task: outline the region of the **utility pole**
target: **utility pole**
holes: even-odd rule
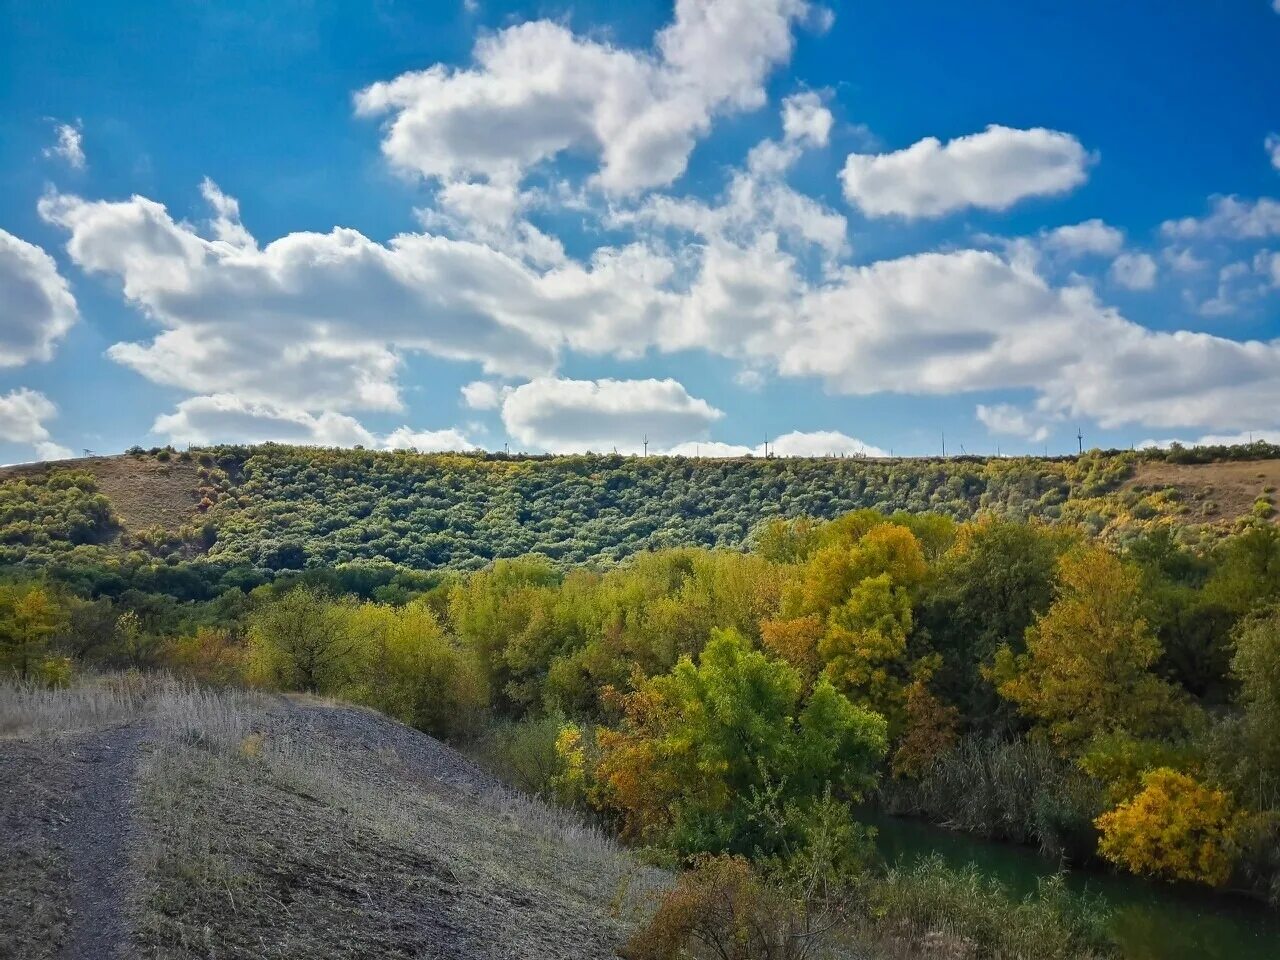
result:
[[[1078,454],[1082,456],[1083,450],[1083,436],[1082,432],[1079,427],[1077,431],[1078,449]]]
[[[647,459],[647,449],[648,443],[647,434],[645,434],[643,440],[643,448],[644,452],[643,454]]]
[[[946,456],[945,431],[946,429],[941,429],[942,456],[945,460]]]

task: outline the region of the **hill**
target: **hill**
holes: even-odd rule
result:
[[[826,518],[866,506],[888,513],[936,511],[963,520],[984,509],[1012,517],[1080,522],[1094,532],[1121,539],[1158,524],[1185,528],[1192,540],[1229,530],[1241,517],[1270,517],[1273,490],[1280,481],[1280,451],[1265,444],[1201,451],[1092,452],[1073,458],[829,459],[711,459],[607,456],[517,457],[488,454],[427,454],[290,447],[270,444],[177,451],[165,449],[0,470],[0,563],[42,563],[54,557],[137,554],[172,562],[195,559],[230,569],[270,572],[311,566],[390,565],[415,571],[479,568],[497,558],[539,553],[563,564],[609,565],[637,552],[677,546],[741,547],[760,523],[778,515]]]
[[[594,958],[612,955],[651,893],[667,881],[572,816],[511,792],[450,747],[370,711],[300,698],[204,691],[161,678],[113,677],[58,691],[0,687],[0,878],[7,893],[0,911],[0,955],[25,958],[138,956],[259,958],[282,957]]]

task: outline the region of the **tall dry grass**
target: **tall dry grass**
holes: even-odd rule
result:
[[[13,677],[0,676],[0,738],[37,738],[93,730],[128,722],[138,717],[161,691],[176,683],[168,675],[131,673],[81,676],[68,686],[49,688]]]

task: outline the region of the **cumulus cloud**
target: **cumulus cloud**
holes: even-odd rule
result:
[[[805,143],[820,147],[827,144],[833,121],[832,114],[823,104],[820,96],[814,92],[806,92],[788,97],[783,101],[783,127],[785,140],[789,142]]]
[[[1058,227],[1043,233],[1041,242],[1046,249],[1071,257],[1090,255],[1111,256],[1119,253],[1124,243],[1124,232],[1107,224],[1101,219],[1095,218],[1077,224]]]
[[[1253,268],[1256,273],[1262,276],[1271,287],[1280,288],[1280,253],[1264,249],[1256,254],[1253,261]]]
[[[1265,138],[1264,147],[1272,165],[1276,170],[1280,171],[1280,134],[1272,133]],[[1276,1],[1280,4],[1280,0]]]
[[[767,453],[772,456],[787,457],[884,457],[889,455],[883,450],[838,431],[791,431],[769,442]],[[726,458],[749,456],[763,457],[766,453],[764,443],[754,446],[737,445],[715,441],[703,442],[684,442],[664,451],[672,455],[693,457]]]
[[[1127,289],[1137,291],[1150,289],[1154,287],[1159,269],[1154,259],[1146,253],[1130,253],[1117,256],[1110,267],[1109,275],[1114,282]]]
[[[355,445],[393,449],[415,448],[424,451],[475,449],[476,445],[457,430],[415,431],[408,427],[402,427],[385,436],[377,436],[352,417],[331,411],[312,414],[303,410],[250,401],[227,393],[189,398],[179,403],[175,411],[157,418],[151,429],[176,444],[203,445],[224,442],[276,442],[306,445],[350,447]]]
[[[847,250],[847,221],[843,216],[787,185],[784,177],[806,146],[814,142],[808,134],[779,142],[767,139],[751,149],[745,167],[734,171],[727,188],[717,204],[690,197],[650,196],[637,206],[611,209],[608,221],[611,225],[684,231],[699,236],[715,249],[729,244],[741,250],[754,246],[777,246],[779,241],[801,250],[816,248],[832,259]]]
[[[820,377],[832,391],[862,395],[882,393],[950,394],[973,390],[1027,388],[1036,391],[1035,412],[1042,419],[1069,415],[1094,419],[1105,427],[1133,424],[1238,428],[1265,421],[1280,398],[1280,341],[1238,341],[1190,331],[1165,332],[1146,329],[1099,302],[1088,284],[1053,287],[1028,264],[986,251],[971,250],[911,256],[843,270],[826,284],[803,292],[788,318],[756,343],[767,343],[783,375]]]
[[[502,419],[509,434],[518,442],[535,449],[556,453],[591,451],[606,452],[616,448],[619,452],[633,453],[645,450],[644,439],[648,437],[648,452],[661,452],[705,436],[711,425],[723,416],[722,412],[701,399],[690,396],[685,387],[674,379],[614,380],[582,380],[539,378],[515,388],[502,404]]]
[[[60,275],[53,259],[42,249],[0,229],[0,367],[21,365],[34,360],[49,360],[53,355],[56,343],[78,319],[77,304],[65,279]]]
[[[422,452],[441,452],[445,451],[464,452],[478,449],[479,445],[457,429],[451,428],[433,431],[416,431],[406,427],[400,427],[381,440],[381,445],[388,449],[412,449]]]
[[[1091,157],[1078,140],[1069,134],[1040,128],[1021,130],[992,124],[983,132],[954,139],[945,144],[930,136],[904,149],[884,154],[850,154],[841,175],[845,197],[869,216],[937,217],[968,207],[1003,211],[1026,197],[1061,195],[1085,182]]]
[[[511,387],[486,381],[474,381],[464,385],[461,389],[462,400],[465,406],[471,409],[480,410],[498,409],[504,399],[511,391]]]
[[[884,450],[837,431],[820,431],[808,432],[794,431],[778,437],[769,443],[769,453],[787,457],[867,456],[872,457],[883,457],[888,455]]]
[[[474,66],[460,70],[437,65],[374,84],[355,95],[357,112],[366,116],[388,116],[382,152],[398,167],[444,181],[477,179],[508,182],[519,180],[529,168],[570,148],[599,156],[598,183],[609,192],[624,193],[671,182],[682,174],[695,141],[707,132],[715,114],[757,108],[765,103],[764,81],[773,68],[791,56],[791,23],[807,15],[811,6],[803,0],[677,0],[673,21],[656,35],[653,51],[627,50],[577,36],[562,25],[545,20],[523,23],[480,38],[473,52]]]
[[[1035,442],[1043,441],[1048,435],[1048,428],[1045,424],[1036,422],[1034,417],[1027,412],[1009,404],[998,404],[990,406],[979,403],[976,408],[976,417],[991,433],[1017,436]]]
[[[86,166],[86,156],[83,148],[82,125],[78,119],[74,124],[60,123],[55,126],[55,143],[43,151],[45,157],[59,157],[75,170],[83,170]]]
[[[50,433],[44,422],[57,417],[57,408],[44,394],[25,388],[18,388],[0,396],[0,441],[32,445],[39,460],[68,459],[72,455],[70,450],[52,441]]]
[[[87,201],[73,196],[49,195],[39,204],[43,217],[69,231],[68,254],[84,270],[118,277],[125,296],[164,328],[151,342],[115,344],[108,355],[155,381],[200,393],[230,393],[254,401],[305,409],[399,409],[397,376],[403,351],[423,351],[446,359],[478,361],[487,372],[525,376],[552,371],[562,348],[625,353],[642,349],[665,302],[660,286],[672,265],[640,245],[597,248],[589,263],[568,262],[543,272],[485,244],[428,234],[402,234],[383,245],[345,227],[325,233],[291,233],[260,248],[239,223],[236,203],[207,182],[203,188],[216,213],[206,239],[191,224],[175,222],[162,204],[137,196],[122,202]]]
[[[1190,217],[1163,222],[1161,232],[1169,239],[1207,239],[1217,238],[1241,240],[1280,236],[1280,201],[1265,197],[1254,200],[1242,199],[1235,196],[1218,196],[1211,199],[1211,211],[1202,218]]]

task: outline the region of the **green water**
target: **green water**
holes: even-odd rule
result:
[[[1280,960],[1280,915],[1250,900],[1143,881],[1138,878],[1077,869],[1066,876],[1070,887],[1103,898],[1113,912],[1111,927],[1126,960]],[[880,852],[891,863],[937,852],[953,867],[975,862],[983,872],[997,877],[1019,897],[1035,890],[1037,879],[1058,873],[1058,864],[1027,848],[985,841],[914,820],[873,814],[860,817],[877,826]]]

